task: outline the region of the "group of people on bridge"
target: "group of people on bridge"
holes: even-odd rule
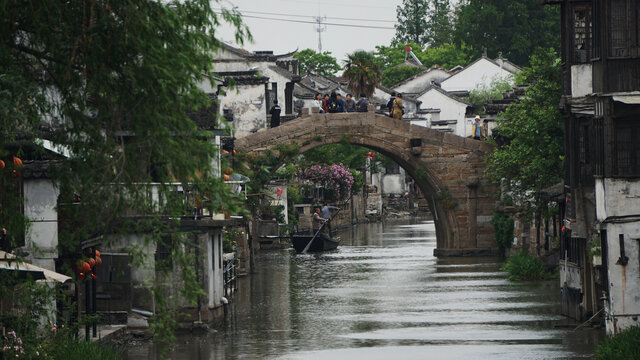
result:
[[[353,99],[351,94],[346,94],[346,101],[342,99],[341,93],[333,92],[330,95],[325,93],[323,98],[320,93],[316,93],[312,106],[320,108],[320,113],[331,113],[354,112],[367,112],[368,110],[369,101],[365,94],[361,93],[357,102]]]

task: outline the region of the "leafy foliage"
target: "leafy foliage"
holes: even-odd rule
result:
[[[322,146],[309,150],[303,153],[304,163],[308,165],[318,164],[323,165],[328,165],[337,163],[341,163],[351,169],[356,169],[363,168],[366,162],[366,153],[370,151],[366,148],[361,146],[350,144],[337,143]]]
[[[513,79],[509,78],[502,79],[500,78],[494,78],[489,86],[482,84],[480,85],[470,92],[469,96],[471,103],[473,103],[477,110],[482,108],[486,101],[491,100],[499,100],[503,99],[503,93],[514,88],[512,83]]]
[[[396,66],[385,69],[382,74],[382,85],[390,87],[403,81],[425,70],[421,67],[403,66]]]
[[[398,44],[390,46],[376,46],[376,57],[381,64],[382,68],[386,70],[405,61],[405,45],[412,46],[412,51],[425,67],[430,67],[436,64],[448,69],[452,68],[458,65],[465,66],[471,62],[471,57],[467,54],[468,50],[464,45],[460,47],[452,44],[443,44],[437,47],[423,47],[417,44],[409,42],[404,44]]]
[[[640,359],[640,327],[631,327],[620,333],[610,337],[607,337],[598,347],[594,359],[597,360],[615,360]]]
[[[514,236],[514,219],[503,212],[499,211],[495,211],[491,219],[491,224],[493,225],[495,232],[495,236],[496,242],[498,246],[498,257],[504,258],[506,250],[510,248],[512,243],[512,240]]]
[[[495,183],[500,184],[505,180],[517,204],[523,208],[538,208],[538,191],[557,183],[562,180],[563,148],[563,119],[558,107],[561,94],[561,70],[560,61],[553,49],[538,49],[532,57],[531,66],[523,70],[518,81],[530,84],[523,99],[511,105],[505,112],[494,132],[510,139],[510,143],[499,148],[489,155],[486,173]]]
[[[220,1],[191,0],[158,2],[145,0],[127,0],[115,2],[78,1],[64,2],[49,1],[30,3],[12,0],[3,3],[3,14],[0,25],[5,40],[0,43],[0,80],[3,94],[0,98],[1,129],[0,148],[4,155],[12,149],[14,138],[35,143],[37,138],[46,138],[69,157],[57,156],[58,166],[51,169],[54,183],[59,184],[60,206],[59,248],[63,258],[74,261],[81,241],[104,234],[106,239],[117,239],[119,234],[139,234],[148,242],[158,241],[164,233],[176,231],[177,223],[167,219],[178,219],[192,207],[194,197],[211,212],[234,206],[228,189],[212,170],[212,156],[218,152],[211,139],[214,135],[197,127],[187,114],[192,111],[211,107],[210,97],[200,89],[200,84],[213,78],[213,60],[220,43],[214,31],[224,21],[236,29],[236,41],[251,37],[237,10],[213,9]],[[155,330],[170,337],[172,332],[174,298],[163,296],[164,288],[153,286],[159,312]],[[200,290],[192,271],[181,271],[184,298],[193,303]],[[186,245],[176,247],[174,259],[186,269],[194,266]],[[132,244],[130,252],[137,264],[146,255],[138,250],[142,244]],[[159,203],[150,196],[149,183],[157,183]],[[184,196],[175,196],[174,182],[182,183]],[[163,316],[172,321],[161,322]]]
[[[453,26],[451,6],[449,0],[431,0],[431,5],[432,9],[430,15],[428,23],[429,33],[429,43],[430,47],[439,47],[443,45],[451,43],[453,31]]]
[[[334,77],[337,71],[341,69],[335,57],[333,57],[329,51],[318,53],[312,49],[305,49],[294,54],[294,58],[299,59],[300,74],[305,74],[310,71],[329,77]]]
[[[352,92],[357,94],[364,93],[367,97],[371,97],[375,89],[379,85],[381,78],[381,68],[373,53],[362,51],[357,51],[351,54],[348,54],[345,63],[345,70],[342,75],[349,81],[349,88]]]
[[[411,42],[422,45],[426,45],[429,41],[429,37],[427,20],[429,12],[429,4],[427,0],[403,0],[402,5],[397,6],[396,10],[397,16],[397,23],[395,24],[396,34],[394,38],[394,43],[402,43]]]
[[[468,54],[475,58],[481,56],[483,47],[487,48],[489,56],[495,57],[499,51],[503,51],[504,56],[519,65],[526,65],[535,48],[540,47],[560,48],[560,7],[544,6],[540,1],[534,0],[471,0],[460,3],[462,4],[457,8],[454,35],[454,43],[460,46],[464,45],[468,46]]]
[[[501,270],[505,271],[509,274],[508,276],[509,280],[524,280],[531,281],[548,279],[554,277],[554,274],[550,274],[539,258],[532,256],[525,251],[518,254],[511,256],[501,268]]]

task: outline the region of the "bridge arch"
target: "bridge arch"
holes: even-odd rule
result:
[[[495,253],[496,246],[492,227],[489,223],[495,202],[495,188],[483,179],[484,162],[482,156],[493,148],[490,144],[395,120],[391,118],[369,112],[363,113],[313,114],[285,123],[279,127],[258,132],[236,140],[236,147],[251,152],[261,152],[282,143],[299,145],[301,153],[325,145],[337,143],[348,143],[365,147],[383,154],[396,162],[415,180],[426,199],[434,218],[437,242],[435,255],[446,256],[469,255],[483,255]],[[420,146],[410,146],[414,143],[420,142]]]

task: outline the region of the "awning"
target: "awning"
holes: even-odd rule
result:
[[[612,97],[613,101],[620,102],[627,104],[640,104],[640,95],[615,95],[613,96]]]
[[[70,277],[53,271],[30,264],[18,259],[12,254],[0,251],[0,271],[17,271],[20,278],[29,276],[30,275],[32,279],[40,281],[51,282],[57,282],[64,283],[73,279]]]

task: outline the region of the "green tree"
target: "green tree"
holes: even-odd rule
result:
[[[396,32],[394,39],[394,44],[411,42],[422,45],[428,44],[429,40],[429,31],[427,22],[429,11],[429,5],[427,0],[403,0],[402,5],[397,6],[396,10],[397,18],[397,22],[395,26]]]
[[[300,74],[305,74],[310,71],[329,77],[334,77],[337,71],[341,69],[337,62],[336,58],[331,55],[331,52],[327,51],[322,53],[318,53],[312,49],[305,49],[294,54],[294,58],[299,60]]]
[[[470,102],[474,105],[476,109],[482,109],[487,100],[502,100],[504,92],[513,89],[512,83],[513,79],[511,78],[502,79],[500,78],[493,78],[489,86],[481,84],[474,89],[470,92],[469,97]]]
[[[489,56],[496,56],[499,51],[503,52],[504,56],[519,65],[525,65],[529,63],[529,58],[536,47],[549,47],[560,48],[560,13],[558,7],[544,6],[540,1],[534,0],[470,0],[459,5],[456,16],[454,35],[454,42],[459,46],[468,45],[469,54],[474,58],[481,56],[483,48],[487,48]]]
[[[410,46],[413,52],[425,67],[430,67],[436,64],[448,69],[452,68],[458,65],[465,66],[469,64],[472,58],[468,55],[469,49],[464,45],[460,47],[452,44],[444,44],[438,47],[430,47],[426,48],[414,43],[408,43],[404,44],[397,44],[390,46],[376,46],[376,50],[375,55],[384,71],[405,61],[405,46]]]
[[[363,93],[370,97],[373,93],[376,87],[380,84],[381,76],[381,70],[380,65],[373,53],[362,51],[358,51],[347,55],[347,59],[345,61],[345,70],[342,75],[349,81],[349,89],[354,93],[358,94]]]
[[[449,0],[431,0],[431,9],[428,23],[429,43],[430,47],[439,47],[445,44],[449,44],[452,39],[453,28],[451,7]]]
[[[51,169],[61,192],[59,212],[76,223],[61,225],[59,241],[60,252],[74,254],[81,241],[98,235],[139,234],[148,242],[158,241],[164,233],[178,230],[177,223],[168,219],[179,219],[189,205],[183,197],[173,196],[176,190],[168,183],[179,182],[183,183],[183,192],[198,196],[201,204],[213,212],[228,208],[232,202],[227,188],[214,174],[211,164],[217,150],[210,140],[213,134],[200,129],[186,114],[190,111],[209,108],[211,101],[198,85],[213,78],[214,55],[221,44],[215,36],[215,29],[224,21],[236,28],[236,41],[249,37],[248,30],[235,10],[216,10],[222,1],[189,0],[160,2],[147,0],[102,1],[84,0],[62,2],[48,1],[26,3],[16,0],[3,1],[0,26],[4,38],[0,43],[0,79],[3,94],[0,98],[1,133],[0,145],[5,157],[13,153],[14,140],[37,142],[36,138],[45,138],[67,153],[69,157],[59,157],[57,166]],[[159,333],[172,334],[167,328],[175,319],[170,309],[175,304],[170,297],[162,295],[160,287],[154,287],[157,310],[167,316],[155,316],[154,329]],[[192,303],[201,292],[193,271],[182,271],[184,287],[180,294]],[[174,249],[174,262],[187,269],[192,266],[192,256],[184,250],[193,247],[179,246]],[[157,182],[161,204],[152,200],[147,183]],[[145,254],[131,246],[131,253],[138,263]],[[105,241],[119,236],[104,236]]]
[[[425,69],[421,67],[407,66],[396,66],[385,69],[382,74],[382,86],[390,87],[403,81],[425,70]]]
[[[515,199],[519,199],[521,207],[537,210],[538,191],[562,181],[563,149],[563,119],[558,107],[561,95],[561,67],[560,60],[554,50],[538,48],[531,57],[531,66],[524,69],[517,82],[529,84],[523,99],[510,106],[505,112],[493,132],[510,139],[509,143],[493,151],[488,158],[487,175],[495,182],[499,184],[506,182]]]

